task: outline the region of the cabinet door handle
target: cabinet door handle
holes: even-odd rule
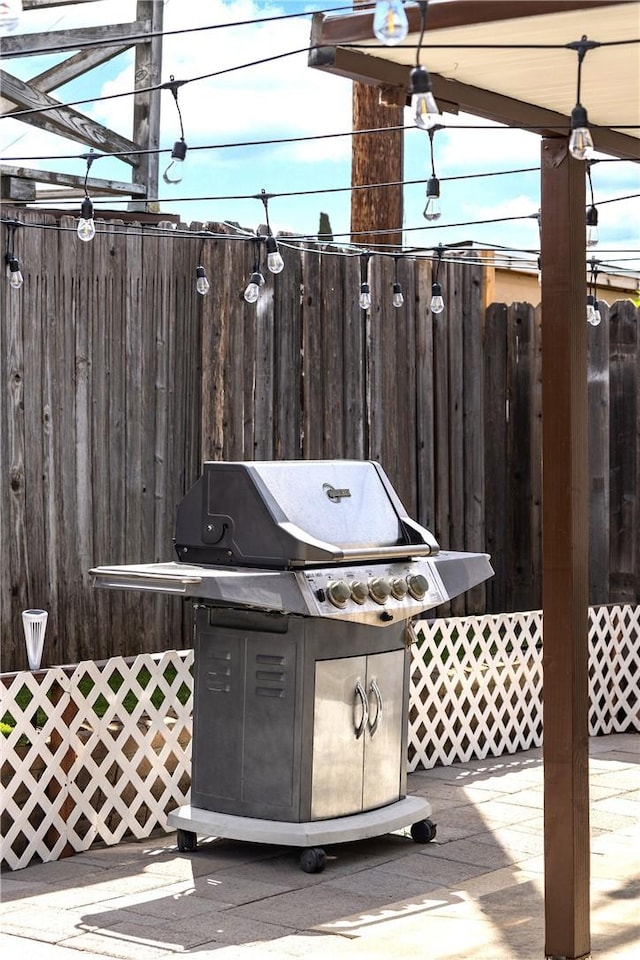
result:
[[[381,692],[376,680],[372,679],[370,686],[370,689],[373,693],[376,699],[376,713],[373,721],[369,720],[369,731],[372,738],[375,733],[382,718],[383,708],[383,702]]]
[[[362,717],[359,725],[355,721],[355,708],[357,704],[354,704],[354,728],[356,739],[359,739],[363,734],[368,722],[368,705],[366,692],[360,680],[358,680],[355,687],[355,691],[359,698],[362,709]]]

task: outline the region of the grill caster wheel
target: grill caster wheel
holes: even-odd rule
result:
[[[197,845],[197,833],[177,828],[177,847],[179,852],[184,853],[195,852]]]
[[[410,829],[412,839],[417,843],[425,844],[431,841],[435,838],[438,826],[429,819],[424,819],[413,824]]]
[[[326,855],[324,849],[315,847],[305,849],[301,852],[300,859],[300,866],[303,871],[307,873],[320,873],[325,869],[326,863]]]

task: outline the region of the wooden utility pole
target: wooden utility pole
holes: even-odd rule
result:
[[[587,347],[585,244],[585,163],[573,159],[568,152],[566,138],[547,138],[542,141],[541,168],[542,363],[543,429],[543,590],[544,635],[543,652],[544,699],[543,710],[545,894],[545,957],[582,958],[590,953],[589,904],[588,661],[588,566]]]
[[[389,129],[382,133],[360,134],[352,138],[351,225],[352,242],[370,248],[377,244],[388,244],[400,246],[402,241],[403,191],[401,184],[403,177],[403,147],[404,133],[402,129]],[[353,82],[352,126],[354,131],[382,128],[402,127],[404,110],[405,90],[386,91],[376,86]],[[393,182],[394,186],[365,189],[359,187]],[[374,230],[390,230],[389,234],[373,235]],[[381,102],[383,96],[387,102]]]
[[[371,248],[376,244],[391,244],[399,247],[402,243],[403,193],[400,183],[403,178],[403,155],[404,133],[403,129],[389,129],[382,133],[362,134],[352,137],[351,218],[352,243]],[[387,88],[354,81],[352,101],[352,131],[402,127],[407,92],[402,88]],[[359,188],[382,183],[395,183],[395,186],[364,189]],[[390,230],[389,234],[372,234],[373,230],[380,231]],[[368,0],[355,0],[355,6]]]

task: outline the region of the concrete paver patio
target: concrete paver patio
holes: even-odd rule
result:
[[[293,849],[202,838],[195,853],[179,854],[173,834],[91,850],[62,861],[36,865],[2,876],[0,950],[5,960],[166,960],[176,954],[218,960],[391,960],[540,960],[544,955],[542,765],[540,749],[410,774],[408,792],[430,799],[439,831],[435,842],[421,846],[400,833],[327,849],[328,865],[322,874],[304,874]],[[590,740],[592,956],[606,960],[638,960],[640,945],[640,734],[618,734]]]

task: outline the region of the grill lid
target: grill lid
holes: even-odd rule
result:
[[[204,462],[202,474],[180,503],[177,514],[175,545],[179,560],[189,563],[262,567],[283,569],[308,565],[432,555],[438,551],[438,544],[429,531],[410,519],[380,465],[373,461],[299,461],[231,462]]]

